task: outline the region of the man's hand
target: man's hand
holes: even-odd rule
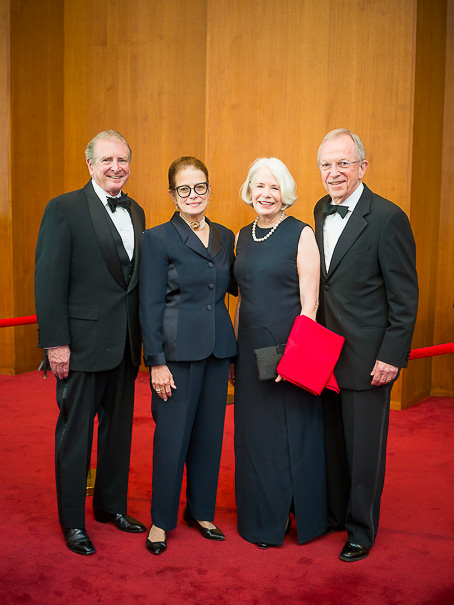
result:
[[[69,371],[70,351],[70,347],[66,345],[49,348],[47,351],[48,358],[51,368],[51,369],[55,376],[61,379],[67,378]]]
[[[373,377],[371,384],[374,386],[382,386],[389,383],[396,378],[399,368],[395,366],[376,360],[374,367],[370,375]]]

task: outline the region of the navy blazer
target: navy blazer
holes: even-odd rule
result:
[[[138,309],[138,286],[141,237],[146,224],[143,209],[131,199],[131,216],[135,234],[134,267],[131,279],[126,283],[118,250],[113,234],[114,226],[90,180],[83,189],[64,194],[50,201],[45,210],[40,228],[36,250],[35,277],[35,300],[39,329],[39,346],[45,348],[69,344],[71,350],[70,370],[91,372],[109,370],[117,366],[123,358],[128,333],[132,360],[135,367],[140,365],[141,340]]]
[[[332,199],[327,195],[314,206],[315,233],[321,256],[320,298],[317,319],[323,325],[346,338],[345,343],[335,370],[336,377],[341,388],[360,390],[372,388],[370,374],[377,359],[398,367],[406,367],[415,323],[418,304],[418,289],[415,242],[407,215],[395,204],[373,193],[368,187],[364,185],[364,190],[335,247],[328,273],[325,265],[323,239],[323,204]]]
[[[237,288],[233,275],[234,253],[234,233],[220,224],[213,223],[206,219],[210,226],[210,237],[207,249],[176,211],[170,221],[145,231],[142,242],[140,277],[140,320],[143,338],[144,360],[146,366],[162,365],[169,361],[194,361],[204,359],[212,355],[221,359],[236,356],[236,341],[231,320],[225,304],[226,291],[237,296]]]

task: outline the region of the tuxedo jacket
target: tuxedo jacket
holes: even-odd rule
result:
[[[374,193],[364,185],[364,190],[335,247],[328,272],[326,272],[323,241],[324,203],[332,201],[329,195],[318,201],[314,210],[316,237],[321,256],[321,273],[318,321],[329,329],[345,337],[345,343],[335,370],[335,375],[341,388],[356,390],[371,389],[371,372],[377,359],[398,367],[406,367],[416,318],[418,298],[415,243],[408,217],[398,206]]]
[[[130,263],[120,237],[102,202],[96,194],[91,181],[82,189],[64,194],[50,201],[45,211],[40,228],[36,251],[35,276],[35,300],[39,331],[39,346],[45,348],[69,344],[71,350],[70,370],[95,372],[112,369],[122,361],[128,336],[132,360],[135,366],[140,365],[141,337],[138,310],[138,286],[141,238],[145,227],[145,212],[135,201],[131,199],[131,214],[135,235],[134,262],[132,273],[125,272],[124,267]]]
[[[210,237],[208,249],[204,245],[176,211],[169,222],[145,231],[143,238],[140,275],[140,318],[143,340],[145,366],[163,365],[168,361],[194,361],[207,358],[212,354],[220,359],[236,356],[236,341],[230,317],[225,304],[225,292],[237,295],[237,288],[233,275],[234,253],[234,233],[222,225],[213,223],[206,219],[210,226]]]

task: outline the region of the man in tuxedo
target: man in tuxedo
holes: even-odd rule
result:
[[[318,162],[324,186],[328,194],[315,205],[315,233],[321,256],[321,273],[318,321],[329,329],[345,337],[345,343],[335,370],[335,375],[341,390],[340,395],[324,392],[325,438],[327,472],[328,516],[331,529],[346,529],[349,536],[339,556],[342,561],[357,561],[368,556],[378,530],[381,494],[383,490],[391,388],[402,367],[406,367],[417,313],[418,293],[414,239],[407,216],[398,206],[372,192],[362,181],[368,165],[363,144],[358,136],[344,128],[327,133],[319,149]]]
[[[145,227],[144,211],[137,203],[121,191],[130,175],[131,150],[123,136],[114,130],[100,132],[88,145],[85,154],[91,179],[82,189],[62,195],[50,201],[45,210],[37,242],[35,272],[35,298],[39,329],[39,346],[47,349],[50,366],[57,379],[56,393],[59,410],[55,436],[55,457],[58,512],[67,547],[79,555],[93,555],[96,551],[85,529],[85,503],[86,481],[91,455],[94,419],[98,414],[97,471],[93,500],[94,518],[101,523],[111,522],[122,531],[137,533],[145,531],[145,525],[126,514],[135,381],[140,363],[141,339],[138,312],[138,282],[141,238]]]

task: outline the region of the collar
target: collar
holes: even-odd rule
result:
[[[94,180],[95,179],[91,179],[92,184],[95,192],[106,208],[107,206],[108,208],[107,197],[113,197],[117,198],[120,197],[122,192],[120,191],[118,195],[116,196],[112,196],[110,195],[97,184]]]
[[[348,206],[349,210],[353,212],[364,190],[364,185],[361,181],[356,190],[355,190],[345,201],[338,205],[343,206]],[[335,206],[335,204],[331,198],[331,204]]]

